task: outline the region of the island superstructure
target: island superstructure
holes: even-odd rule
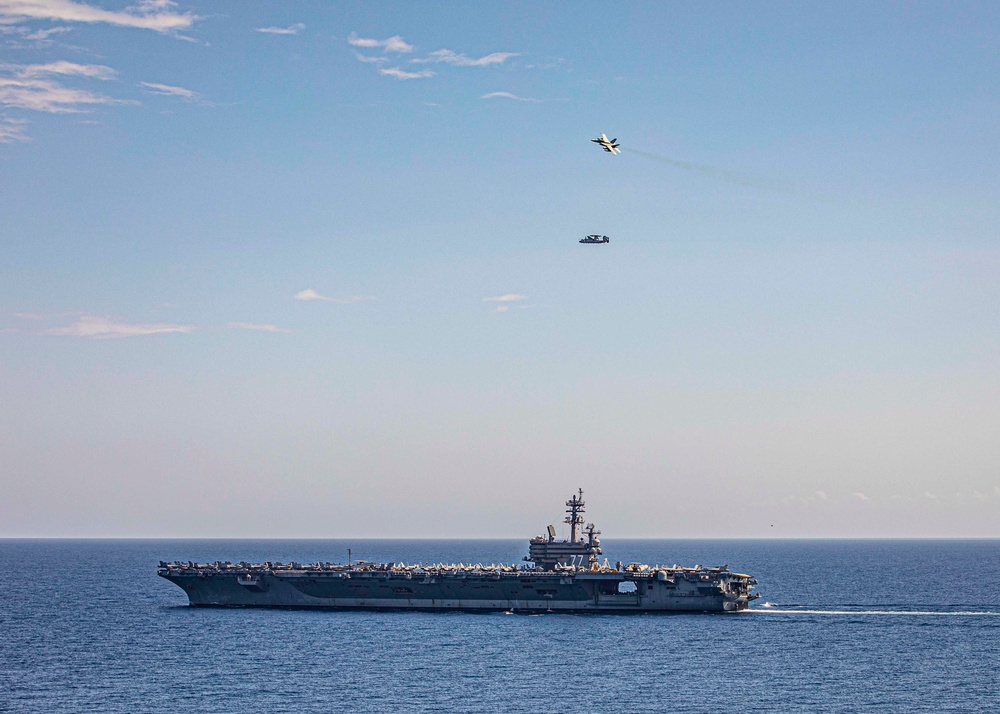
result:
[[[158,575],[183,588],[192,606],[352,609],[401,609],[536,612],[735,612],[744,610],[757,595],[751,592],[756,582],[750,575],[730,571],[726,565],[714,567],[653,566],[637,563],[611,565],[597,557],[603,554],[594,524],[584,524],[585,501],[581,490],[566,502],[565,522],[570,528],[570,540],[557,540],[554,526],[548,526],[547,534],[531,538],[524,564],[422,564],[351,562],[345,565],[326,562],[306,563],[159,562]]]

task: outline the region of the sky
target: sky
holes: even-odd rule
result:
[[[1000,537],[1000,3],[905,3],[301,2],[0,0],[0,537],[530,537],[563,517],[563,502],[580,486],[604,537]],[[588,141],[603,132],[621,142],[616,157]],[[577,242],[591,232],[611,237],[605,246]]]

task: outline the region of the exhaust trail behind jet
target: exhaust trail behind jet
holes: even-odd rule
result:
[[[708,165],[683,161],[631,148],[622,147],[621,150],[677,168],[750,188],[761,189],[783,193],[793,193],[791,188],[762,178],[745,175]]]

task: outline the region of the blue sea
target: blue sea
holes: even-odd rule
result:
[[[0,540],[0,712],[838,712],[1000,712],[1000,541],[772,540],[604,540],[609,559],[669,565],[721,565],[757,576],[762,597],[745,614],[530,615],[402,612],[253,610],[189,608],[183,590],[155,575],[158,560],[345,561],[350,547],[356,559],[414,562],[517,562],[527,547],[523,540],[351,540]]]

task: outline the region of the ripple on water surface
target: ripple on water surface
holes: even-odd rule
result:
[[[520,541],[0,541],[0,587],[4,593],[0,645],[0,712],[215,712],[219,711],[374,712],[750,711],[755,712],[995,712],[996,672],[1000,670],[1000,606],[996,571],[1000,541],[611,541],[604,548],[627,562],[728,564],[758,577],[764,595],[752,612],[729,615],[522,615],[455,613],[290,611],[188,608],[182,590],[154,575],[157,560],[338,560],[348,547],[369,560],[509,562],[523,554]]]

